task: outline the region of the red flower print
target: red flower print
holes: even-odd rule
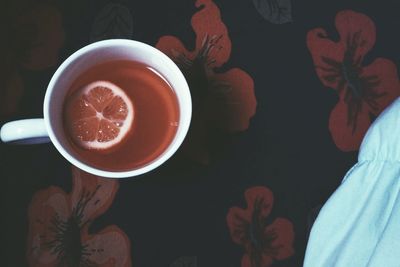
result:
[[[339,97],[339,101],[330,114],[329,126],[330,132],[337,147],[343,151],[353,151],[358,149],[365,134],[372,121],[400,94],[400,90],[396,66],[392,61],[382,58],[378,58],[368,65],[363,65],[364,56],[371,50],[375,43],[376,35],[374,23],[370,18],[363,14],[348,10],[339,12],[336,16],[335,23],[340,39],[336,42],[329,39],[326,31],[321,28],[310,30],[307,36],[307,44],[312,56],[316,69],[317,74],[323,84],[337,91]]]
[[[106,267],[131,267],[130,248],[130,242],[127,236],[115,225],[109,226],[94,234],[89,234],[88,229],[93,220],[105,212],[111,205],[119,186],[117,180],[101,178],[83,172],[73,167],[73,185],[71,194],[67,194],[59,188],[54,186],[38,192],[34,195],[29,208],[29,228],[27,254],[28,262],[31,267],[51,267],[55,266],[72,267],[99,266]]]
[[[9,22],[5,24],[7,37],[0,45],[2,57],[0,64],[0,72],[3,74],[0,79],[0,119],[5,118],[16,113],[18,107],[19,101],[23,94],[24,86],[20,73],[20,69],[37,70],[42,70],[55,65],[58,60],[58,53],[64,42],[64,32],[62,28],[62,18],[60,13],[56,7],[48,2],[38,1],[27,6],[13,8],[13,5],[20,5],[19,1],[9,6],[10,10],[5,7],[3,17]],[[17,9],[18,12],[12,11]]]
[[[254,93],[254,84],[252,79],[247,73],[240,69],[234,68],[222,73],[217,72],[218,68],[228,61],[231,53],[231,43],[226,27],[221,20],[219,9],[211,0],[197,0],[196,6],[202,8],[193,15],[191,22],[193,29],[196,34],[196,43],[193,51],[188,51],[178,38],[171,36],[162,36],[156,46],[174,60],[183,72],[189,84],[193,101],[193,114],[192,125],[184,148],[192,158],[204,163],[208,161],[208,153],[207,148],[212,131],[216,129],[226,133],[246,130],[249,126],[249,120],[256,112],[256,101]]]
[[[259,186],[250,188],[245,191],[245,199],[247,203],[247,208],[243,209],[238,207],[232,207],[227,214],[227,223],[233,242],[242,245],[245,250],[241,265],[243,267],[266,267],[271,265],[274,261],[286,259],[292,256],[294,253],[293,245],[294,237],[293,225],[289,220],[282,218],[277,218],[270,224],[267,223],[267,218],[272,210],[273,202],[273,193],[266,187]]]

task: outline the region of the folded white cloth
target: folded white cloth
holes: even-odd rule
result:
[[[400,99],[398,98],[377,118],[368,131],[361,146],[358,158],[358,163],[351,168],[343,179],[342,183],[322,208],[312,228],[305,255],[304,267],[400,267],[400,128]]]

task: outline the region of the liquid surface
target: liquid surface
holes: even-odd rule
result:
[[[115,146],[108,150],[98,151],[83,148],[74,142],[67,129],[71,122],[67,118],[64,106],[64,129],[74,150],[81,161],[89,165],[103,170],[116,171],[122,171],[131,170],[145,165],[154,160],[164,152],[175,136],[179,119],[179,110],[176,96],[174,91],[171,87],[157,72],[145,65],[137,62],[129,61],[110,61],[93,67],[79,76],[73,83],[69,91],[65,102],[67,102],[74,92],[94,81],[103,80],[113,83],[122,89],[130,99],[133,104],[135,115],[133,123],[131,128],[124,140],[119,145]]]

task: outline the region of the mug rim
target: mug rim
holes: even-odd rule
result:
[[[110,178],[127,178],[137,176],[151,171],[160,166],[174,154],[182,144],[190,126],[192,110],[192,102],[189,87],[183,74],[176,64],[165,54],[156,48],[143,42],[127,39],[110,39],[96,42],[85,46],[79,49],[72,54],[65,60],[61,64],[53,75],[47,87],[44,100],[43,110],[45,125],[50,139],[60,154],[72,164],[82,170],[95,175]],[[149,163],[131,170],[123,171],[109,171],[100,169],[86,164],[70,154],[59,141],[59,139],[52,126],[50,119],[51,96],[55,88],[56,83],[70,63],[82,56],[93,49],[116,46],[123,45],[135,47],[142,47],[149,50],[158,57],[169,64],[176,76],[183,83],[187,94],[180,94],[176,91],[178,99],[183,96],[185,104],[185,116],[186,120],[180,121],[176,134],[171,142],[161,155]],[[178,100],[179,106],[181,111],[181,104]]]

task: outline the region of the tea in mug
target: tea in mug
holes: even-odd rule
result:
[[[125,171],[144,166],[159,157],[171,143],[176,133],[179,119],[179,111],[178,100],[172,87],[157,71],[148,66],[138,62],[123,60],[116,60],[95,65],[82,74],[72,83],[65,100],[63,110],[64,130],[72,147],[82,162],[97,168],[110,171]]]

